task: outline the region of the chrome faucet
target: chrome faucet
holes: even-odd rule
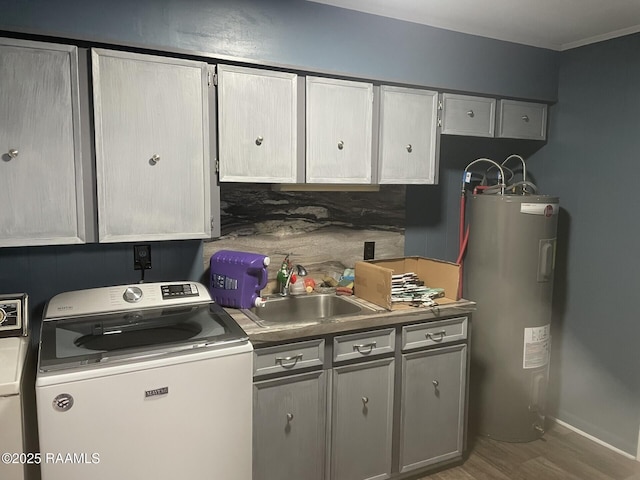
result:
[[[291,282],[292,276],[295,274],[299,276],[307,276],[307,270],[301,265],[292,265],[289,259],[289,255],[287,255],[284,260],[281,267],[280,271],[278,273],[277,278],[279,282],[279,292],[281,296],[287,296],[290,294],[289,289]]]

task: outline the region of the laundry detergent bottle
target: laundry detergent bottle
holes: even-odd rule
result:
[[[210,294],[214,301],[222,306],[244,309],[265,305],[260,295],[260,291],[267,286],[268,276],[267,266],[270,262],[270,258],[264,255],[246,252],[227,250],[220,250],[211,256],[210,263]]]

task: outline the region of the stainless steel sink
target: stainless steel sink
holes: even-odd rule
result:
[[[277,296],[267,297],[265,307],[256,307],[245,311],[255,322],[257,317],[259,323],[297,323],[317,321],[327,321],[336,317],[361,314],[374,312],[374,310],[359,304],[347,297],[343,297],[332,294],[308,294],[310,295],[290,296],[285,297]]]

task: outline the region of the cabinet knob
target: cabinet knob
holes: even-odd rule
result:
[[[410,153],[412,152],[412,145],[410,144],[409,143],[406,147],[407,152]]]
[[[529,121],[529,117],[527,115],[523,115],[521,118],[524,122],[528,123]]]
[[[439,385],[439,381],[437,380],[433,380],[432,383],[436,389]]]
[[[341,140],[340,140],[337,145],[339,150],[342,150],[344,147],[344,142]]]
[[[18,156],[19,152],[17,149],[12,149],[14,148],[10,149],[9,148],[8,155],[13,159],[14,159]]]
[[[368,397],[364,396],[363,398],[362,396],[362,401],[364,405],[367,405],[369,401]]]
[[[475,114],[473,110],[468,110],[470,111],[466,111],[468,112],[466,113],[468,117],[473,118],[474,118]]]
[[[156,154],[154,154],[149,161],[151,165],[156,165],[160,160],[160,156]]]
[[[262,136],[258,136],[255,141],[255,143],[258,147],[259,146],[263,143],[263,139],[264,140]]]
[[[286,417],[288,423],[290,422],[294,419],[294,415],[292,413],[288,413],[287,412]]]

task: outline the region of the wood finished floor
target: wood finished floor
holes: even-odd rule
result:
[[[463,465],[426,476],[419,480],[640,480],[640,463],[620,455],[562,426],[555,424],[548,430],[543,439],[528,443],[510,443],[500,442],[483,437],[477,437],[470,440],[470,454]]]

